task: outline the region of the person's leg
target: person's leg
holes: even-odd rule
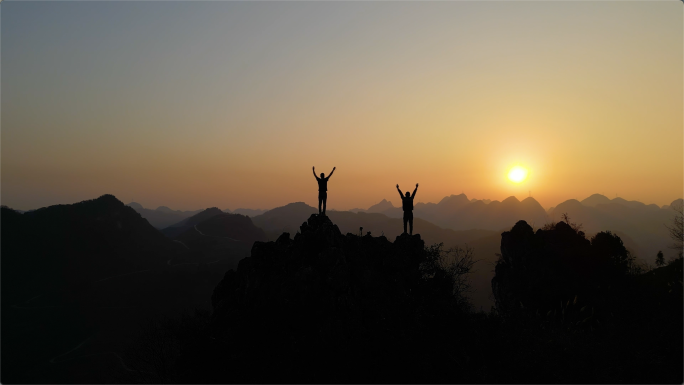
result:
[[[318,203],[319,215],[320,215],[322,211],[321,212],[321,207],[323,200],[323,198],[321,194],[319,192]]]
[[[413,217],[412,213],[409,219],[410,233],[410,235],[412,235],[413,227]]]
[[[325,216],[326,209],[327,197],[327,193],[323,198],[323,213]]]
[[[406,213],[403,217],[403,226],[404,230],[403,232],[404,234],[407,233],[407,223],[408,219],[406,215]]]

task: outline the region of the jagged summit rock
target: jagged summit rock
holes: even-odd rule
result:
[[[220,319],[227,314],[234,314],[237,304],[252,301],[256,304],[262,301],[269,302],[288,303],[290,308],[310,309],[320,307],[328,301],[340,301],[361,306],[361,298],[367,295],[384,297],[408,290],[415,284],[418,277],[418,265],[424,257],[424,242],[419,235],[400,234],[392,244],[386,237],[360,236],[349,233],[343,236],[338,227],[325,215],[312,214],[300,227],[300,231],[292,238],[289,233],[284,233],[274,242],[255,242],[252,248],[251,256],[240,261],[237,271],[229,271],[216,288],[212,297],[215,318]]]
[[[317,372],[310,382],[329,382],[331,366],[340,365],[357,373],[365,369],[355,366],[360,362],[373,363],[370,351],[374,349],[386,350],[389,342],[396,339],[396,332],[403,330],[402,336],[424,330],[415,324],[427,305],[418,305],[429,300],[426,293],[434,293],[434,288],[424,281],[421,265],[427,258],[428,252],[420,235],[400,235],[392,242],[383,236],[343,234],[328,216],[313,214],[300,227],[296,234],[282,233],[275,242],[254,242],[250,256],[241,260],[236,270],[229,270],[212,294],[213,312],[210,325],[212,336],[220,348],[209,355],[217,354],[239,367],[254,365],[265,352],[282,358],[268,360],[288,371],[304,362]],[[269,377],[265,374],[256,382],[289,382],[288,377]],[[408,355],[402,350],[397,359],[409,360]],[[236,374],[235,381],[240,382],[244,379]],[[415,349],[406,344],[401,349]],[[410,364],[396,361],[399,366]],[[273,373],[280,373],[278,368],[273,368]],[[244,369],[245,376],[252,371]],[[358,346],[370,346],[364,350]]]

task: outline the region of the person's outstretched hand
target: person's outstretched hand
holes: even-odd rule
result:
[[[333,172],[336,168],[335,166],[333,169]]]
[[[399,185],[397,183],[396,187],[399,188]]]
[[[312,169],[313,170],[315,171],[315,166],[313,166]]]
[[[416,183],[416,187],[420,186],[418,185],[420,184]]]

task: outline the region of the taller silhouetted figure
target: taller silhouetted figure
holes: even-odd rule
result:
[[[320,174],[320,178],[316,175],[315,171],[315,167],[312,167],[313,173],[318,183],[319,187],[319,192],[318,199],[319,203],[318,205],[319,211],[319,215],[321,214],[325,215],[327,196],[327,183],[329,179],[335,171],[336,167],[335,166],[326,178],[323,172]],[[322,205],[322,210],[320,209]]]
[[[410,233],[412,236],[413,224],[413,200],[417,191],[419,184],[417,183],[412,195],[407,191],[404,195],[400,189],[398,184],[396,186],[402,200],[403,215],[404,233],[407,233],[407,222],[409,223],[410,229]]]

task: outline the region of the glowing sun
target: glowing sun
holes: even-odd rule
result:
[[[508,175],[508,179],[513,182],[518,183],[522,182],[526,179],[528,174],[528,170],[520,166],[515,166],[509,171]]]

